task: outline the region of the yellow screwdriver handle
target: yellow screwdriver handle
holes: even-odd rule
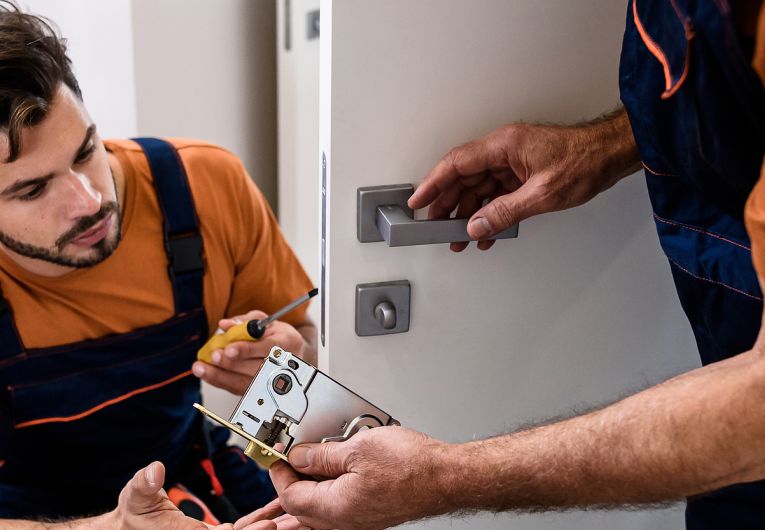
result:
[[[205,343],[203,347],[198,350],[197,359],[204,362],[212,363],[212,352],[219,349],[223,349],[227,345],[233,342],[242,341],[248,341],[253,342],[257,340],[249,334],[247,329],[248,321],[235,325],[223,333],[215,334]]]

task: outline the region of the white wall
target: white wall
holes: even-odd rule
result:
[[[82,90],[85,103],[103,138],[135,136],[137,129],[135,78],[133,64],[133,34],[130,7],[130,0],[113,0],[96,2],[91,0],[23,0],[19,5],[24,9],[47,17],[54,21],[68,42],[69,55]]]
[[[276,210],[276,108],[275,3],[264,0],[132,0],[136,69],[138,133],[142,135],[177,136],[200,138],[222,145],[239,156],[272,206]]]

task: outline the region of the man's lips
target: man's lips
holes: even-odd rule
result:
[[[112,215],[108,215],[108,216],[91,228],[71,241],[72,244],[83,247],[90,247],[96,244],[105,238],[108,234],[112,224]]]

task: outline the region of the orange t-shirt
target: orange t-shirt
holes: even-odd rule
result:
[[[138,145],[128,140],[104,142],[119,161],[125,178],[125,195],[122,206],[122,238],[113,255],[94,267],[78,269],[58,277],[46,277],[33,274],[20,267],[0,251],[0,288],[13,309],[14,319],[23,343],[28,348],[47,347],[128,332],[165,321],[174,314],[174,303],[163,240],[163,222],[147,161]],[[170,140],[177,150],[187,173],[203,239],[205,264],[204,303],[211,331],[216,330],[218,319],[258,309],[271,313],[310,290],[311,282],[284,238],[266,201],[252,181],[238,158],[220,147],[194,140]],[[304,321],[306,305],[283,317],[285,321],[295,324]]]
[[[764,161],[760,178],[750,194],[745,207],[745,223],[751,242],[752,259],[759,278],[765,279],[765,159]],[[765,85],[765,10],[761,6],[758,19],[755,51],[752,63],[753,67]]]
[[[764,167],[759,180],[753,189],[748,198],[745,208],[745,222],[747,231],[751,241],[751,251],[753,263],[758,276],[761,280],[765,278],[765,167]]]

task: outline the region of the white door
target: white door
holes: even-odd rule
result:
[[[317,21],[320,0],[277,0],[277,22],[278,118],[278,211],[280,228],[316,286],[319,274],[317,218],[319,206],[318,198],[320,186],[317,170],[319,125],[319,43]],[[319,318],[318,304],[314,302],[309,307],[309,314],[315,323]]]
[[[582,208],[522,222],[518,238],[498,242],[490,252],[451,253],[446,245],[388,247],[384,242],[359,243],[356,230],[357,187],[407,183],[416,184],[448,149],[513,120],[568,122],[591,118],[618,104],[617,68],[627,3],[610,0],[569,1],[503,0],[323,0],[320,79],[320,147],[327,159],[323,341],[319,366],[409,426],[448,441],[462,441],[508,432],[522,424],[602,404],[697,365],[694,342],[674,292],[668,266],[659,248],[642,176],[636,174]],[[662,511],[580,513],[525,516],[507,515],[426,522],[414,528],[509,529],[682,528],[682,506]],[[355,292],[357,284],[407,279],[411,284],[411,322],[407,333],[359,337],[355,331]]]

